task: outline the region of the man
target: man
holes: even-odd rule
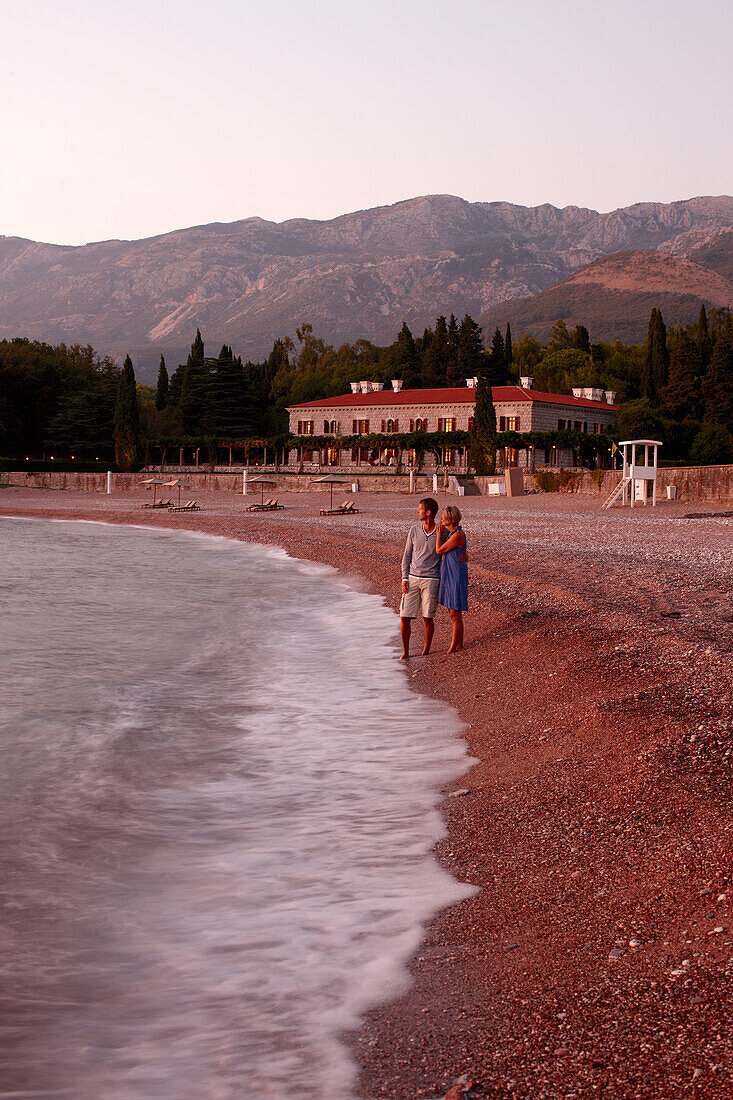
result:
[[[402,562],[402,594],[400,608],[400,629],[402,645],[401,660],[408,659],[412,620],[421,612],[424,625],[424,640],[423,657],[429,654],[434,632],[434,621],[440,577],[440,560],[436,550],[436,528],[435,519],[438,509],[438,502],[432,498],[424,498],[419,501],[417,514],[419,522],[411,527],[407,537]]]

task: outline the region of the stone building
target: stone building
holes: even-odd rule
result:
[[[365,464],[392,466],[399,461],[398,445],[382,447],[378,453],[367,447],[339,448],[339,437],[378,434],[387,435],[417,431],[436,432],[468,431],[472,426],[476,379],[470,378],[465,387],[437,389],[403,389],[400,380],[393,380],[391,390],[385,390],[382,384],[369,382],[351,383],[351,393],[293,405],[288,408],[290,433],[297,436],[332,436],[334,442],[315,454],[304,449],[303,460],[348,467]],[[575,389],[572,396],[543,393],[532,388],[532,378],[524,377],[519,385],[495,386],[492,391],[499,431],[546,432],[565,430],[601,434],[612,428],[616,420],[615,393],[598,389]],[[468,466],[467,448],[461,446],[443,448],[440,454],[426,453],[423,466],[442,465],[460,470]],[[537,453],[534,457],[535,464],[571,465],[572,461],[556,447],[554,455]],[[527,452],[507,452],[503,457],[506,465],[522,464]],[[415,461],[413,454],[402,456],[408,465]]]

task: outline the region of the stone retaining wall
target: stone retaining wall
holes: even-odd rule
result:
[[[665,498],[667,485],[676,485],[678,501],[733,501],[733,464],[725,466],[660,468],[657,483],[658,498]],[[23,471],[0,472],[0,486],[11,486],[106,493],[107,473],[49,472],[27,473]],[[379,474],[345,476],[344,484],[335,487],[334,491],[350,495],[352,480],[365,492],[409,492],[409,475]],[[220,473],[187,472],[184,477],[191,493],[209,491],[241,493],[242,473]],[[301,474],[279,472],[270,474],[277,485],[272,489],[266,488],[266,493],[326,491],[328,486],[313,484],[318,473]],[[603,499],[620,479],[620,471],[606,471],[600,491],[588,472],[578,472],[573,491]],[[128,492],[138,490],[145,474],[112,473],[112,492]],[[416,494],[427,495],[433,492],[432,475],[415,476],[414,485]],[[493,479],[477,477],[476,481],[483,494],[488,494],[488,480],[504,480],[501,475]],[[534,490],[538,487],[534,474],[525,473],[525,490]],[[439,478],[440,493],[449,492],[442,474]],[[257,487],[250,485],[250,492],[253,496]]]

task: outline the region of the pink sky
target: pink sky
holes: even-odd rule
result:
[[[602,3],[541,0],[397,0],[366,3],[224,0],[170,2],[130,0],[124,6],[98,0],[4,0],[0,102],[6,167],[0,177],[0,233],[70,244],[115,237],[138,238],[194,224],[258,216],[278,221],[293,217],[323,218],[428,193],[451,193],[473,201],[590,206],[603,211],[639,201],[664,201],[733,191],[733,149],[727,135],[733,88],[729,51],[733,33],[733,4],[704,0],[693,7],[680,0]]]

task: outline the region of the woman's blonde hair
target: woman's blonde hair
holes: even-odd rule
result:
[[[442,514],[448,517],[449,522],[458,526],[462,517],[461,511],[455,505],[449,505],[444,508]]]

